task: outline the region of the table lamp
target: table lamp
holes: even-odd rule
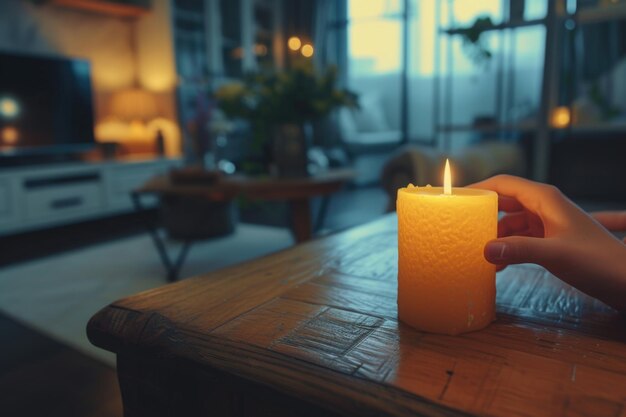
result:
[[[114,94],[110,103],[110,113],[114,116],[130,124],[130,139],[141,139],[146,138],[149,134],[145,124],[159,116],[157,103],[154,96],[149,92],[139,88],[135,87],[120,91]],[[163,155],[165,151],[164,137],[161,131],[157,130],[156,137],[154,138],[157,155]]]

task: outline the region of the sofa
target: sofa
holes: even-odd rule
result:
[[[431,147],[408,145],[397,150],[385,163],[381,175],[381,184],[388,197],[388,211],[395,211],[396,195],[398,189],[410,183],[417,186],[424,186],[428,184],[435,186],[441,185],[443,180],[443,169],[446,157],[451,159],[453,186],[462,186],[502,173],[522,176],[526,174],[526,166],[524,152],[517,144],[489,141],[469,146],[459,153],[452,156]]]

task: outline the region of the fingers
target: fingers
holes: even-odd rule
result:
[[[504,237],[518,234],[528,229],[528,225],[526,213],[522,211],[506,215],[498,223],[498,237]]]
[[[561,194],[555,187],[548,185],[509,175],[498,175],[483,181],[467,186],[471,188],[479,188],[491,190],[496,192],[501,196],[512,198],[518,201],[524,207],[534,213],[540,214],[542,205],[554,203],[555,197]],[[505,204],[514,204],[507,201]]]
[[[603,211],[591,213],[592,217],[596,220],[603,226],[607,229],[615,232],[626,231],[626,211]]]
[[[509,213],[515,212],[524,211],[524,206],[518,201],[515,198],[499,195],[498,200],[498,207],[499,211],[503,211]]]
[[[544,228],[541,219],[537,216],[527,211],[519,212],[508,214],[498,221],[498,237],[517,236],[544,237]]]
[[[533,263],[548,267],[552,263],[562,258],[562,250],[561,245],[559,245],[549,239],[530,237],[512,236],[489,241],[485,247],[484,252],[484,256],[488,262],[498,265],[504,265],[524,263]]]

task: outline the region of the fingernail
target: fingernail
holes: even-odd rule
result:
[[[507,246],[504,242],[491,242],[486,245],[485,250],[485,256],[488,261],[496,263],[499,261],[505,260],[507,255],[508,255]]]

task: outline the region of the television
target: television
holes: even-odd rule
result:
[[[0,52],[0,159],[16,156],[74,153],[94,146],[94,122],[90,64],[86,60],[7,53]]]

